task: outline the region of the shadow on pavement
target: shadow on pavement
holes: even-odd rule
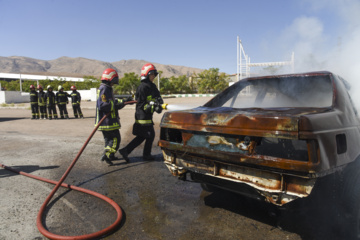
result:
[[[13,118],[8,118],[4,117],[6,118],[1,117],[0,120],[0,122],[12,121],[16,120],[27,119],[25,117]]]
[[[152,160],[149,161],[145,160],[144,160],[142,156],[137,156],[133,157],[129,156],[130,162],[128,163],[143,162],[162,162],[164,161],[163,156],[161,153],[160,154],[154,155],[152,156],[156,159]],[[121,156],[120,160],[123,162],[116,164],[114,164],[114,166],[119,165],[126,164],[126,163],[122,161],[124,160]]]
[[[277,228],[300,235],[303,240],[319,240],[326,239],[330,240],[341,239],[335,227],[331,222],[332,217],[331,209],[319,206],[304,208],[296,208],[292,207],[288,208],[278,208],[270,203],[262,202],[252,199],[227,191],[219,190],[203,198],[206,205],[215,208],[221,208],[274,227],[274,229]]]
[[[122,165],[126,166],[125,167],[118,169],[112,170],[114,171],[109,171],[103,174],[101,174],[97,176],[82,182],[78,184],[75,185],[78,187],[79,187],[87,183],[110,174],[112,174],[116,172],[125,170],[129,168],[136,167],[139,165],[146,164],[150,162],[143,162],[143,161],[136,164],[127,165],[127,163],[126,162],[122,162],[108,167],[110,167]],[[132,163],[131,161],[130,163]]]
[[[21,166],[6,166],[13,169],[17,171],[21,171],[26,173],[30,173],[35,171],[40,170],[54,169],[60,167],[58,166],[54,166],[40,167],[37,165],[25,165]],[[13,176],[18,174],[6,169],[0,168],[0,178]]]

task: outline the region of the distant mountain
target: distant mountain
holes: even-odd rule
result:
[[[106,68],[112,68],[116,69],[121,78],[126,73],[134,72],[139,75],[142,66],[149,61],[141,60],[123,60],[110,63],[91,59],[79,58],[61,57],[57,59],[48,61],[35,59],[27,57],[15,56],[9,57],[0,57],[0,72],[5,73],[21,73],[26,74],[49,75],[74,77],[91,76],[99,77]],[[191,75],[194,73],[200,73],[205,69],[192,68],[190,67],[161,64],[151,62],[156,66],[157,70],[163,72],[162,77],[169,77],[173,76],[177,77],[181,75]]]

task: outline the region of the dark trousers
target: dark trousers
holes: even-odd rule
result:
[[[81,109],[80,104],[73,104],[72,106],[75,119],[76,118],[78,118],[78,116],[83,117],[83,115]]]
[[[152,145],[155,137],[155,133],[154,128],[151,124],[151,126],[142,126],[138,124],[135,124],[133,130],[133,134],[137,136],[125,147],[127,151],[128,155],[129,154],[138,146],[145,140],[145,143],[143,151],[143,156],[149,156],[151,155]]]
[[[102,131],[105,142],[105,146],[104,153],[108,158],[112,158],[119,148],[121,140],[120,131],[118,130],[113,130],[111,131]]]
[[[40,117],[42,118],[46,118],[47,117],[46,106],[39,106],[40,110]]]
[[[64,114],[67,119],[68,117],[68,113],[67,109],[66,104],[58,104],[59,111],[61,119],[62,118],[64,118]]]
[[[48,106],[50,105],[46,106],[48,107],[48,115],[49,119],[52,119],[52,115],[54,115],[54,118],[57,119],[57,114],[56,107],[57,106],[53,105]]]
[[[36,102],[35,104],[31,104],[32,118],[33,119],[37,119],[39,118],[38,105]]]

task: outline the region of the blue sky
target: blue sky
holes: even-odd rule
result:
[[[329,70],[342,71],[342,65],[347,66],[349,58],[356,63],[352,70],[356,75],[359,69],[355,46],[360,45],[359,23],[360,2],[356,0],[272,0],[254,0],[250,1],[240,0],[183,0],[179,1],[161,0],[145,1],[85,0],[0,0],[0,57],[22,56],[45,60],[52,60],[63,56],[88,58],[109,62],[132,59],[140,59],[155,63],[187,66],[205,69],[215,67],[229,74],[236,73],[237,50],[236,41],[238,35],[241,39],[246,53],[250,57],[252,62],[288,61],[294,51],[297,71],[314,70]]]

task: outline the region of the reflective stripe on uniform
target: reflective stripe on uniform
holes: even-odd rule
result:
[[[110,153],[116,153],[117,139],[115,136],[113,139],[113,144],[110,150]]]
[[[150,110],[152,114],[154,111],[154,105],[150,105],[150,108],[152,110]],[[144,105],[144,111],[146,111],[147,107],[148,109],[149,104],[145,104],[147,105]]]
[[[99,130],[102,131],[108,131],[120,129],[120,125],[117,123],[115,123],[111,126],[99,126]]]
[[[115,138],[114,137],[113,146],[109,147],[111,146],[106,146],[105,149],[106,152],[111,153],[116,153],[116,151],[115,147],[116,149],[117,139]]]
[[[134,122],[141,124],[152,124],[152,120],[137,120]]]

